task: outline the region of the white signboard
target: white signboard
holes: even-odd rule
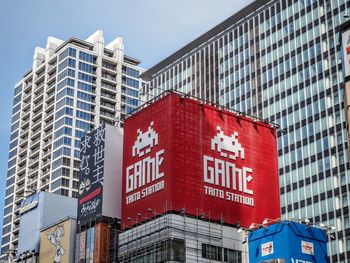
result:
[[[274,253],[273,242],[271,241],[272,242],[268,242],[261,245],[262,256],[265,256],[270,255]]]
[[[314,255],[314,246],[312,242],[301,241],[302,251],[302,253],[310,255]]]

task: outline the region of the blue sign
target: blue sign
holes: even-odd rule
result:
[[[327,243],[328,239],[324,230],[307,225],[288,221],[283,221],[252,232],[248,235],[249,251],[249,263],[270,263],[274,262],[295,263],[319,263],[328,262],[327,255]]]

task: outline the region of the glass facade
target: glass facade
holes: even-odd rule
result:
[[[299,219],[308,218],[313,222],[336,226],[335,240],[330,240],[329,251],[331,262],[348,262],[350,237],[348,206],[350,173],[347,152],[347,138],[343,97],[343,79],[339,38],[340,25],[345,21],[344,15],[350,7],[350,3],[344,0],[314,1],[295,0],[291,1],[281,0],[256,2],[250,5],[254,8],[242,10],[242,16],[236,19],[233,17],[224,24],[214,28],[217,32],[205,41],[197,42],[195,50],[185,47],[181,56],[173,58],[171,62],[162,62],[144,75],[151,80],[144,88],[144,101],[149,100],[163,91],[170,89],[181,91],[279,124],[278,137],[279,169],[282,217]]]

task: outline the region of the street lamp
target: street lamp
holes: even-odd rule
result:
[[[252,223],[249,227],[250,230],[260,229],[261,228],[266,227],[262,224]]]
[[[265,218],[262,223],[262,225],[266,225],[272,223],[279,222],[282,220],[280,218],[274,219]]]

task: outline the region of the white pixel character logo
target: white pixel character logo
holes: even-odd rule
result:
[[[142,132],[139,128],[137,131],[138,134],[137,139],[134,144],[132,150],[132,155],[134,158],[137,154],[137,156],[141,157],[145,154],[149,153],[154,146],[158,145],[158,134],[154,129],[154,122],[152,121],[149,126],[146,132]]]
[[[217,126],[217,128],[218,134],[214,136],[211,140],[211,149],[214,150],[216,149],[220,154],[222,157],[228,157],[233,160],[237,160],[235,159],[240,156],[241,159],[244,159],[244,149],[237,139],[238,135],[238,132],[234,132],[231,136],[224,135],[224,132],[222,131],[220,126]]]

